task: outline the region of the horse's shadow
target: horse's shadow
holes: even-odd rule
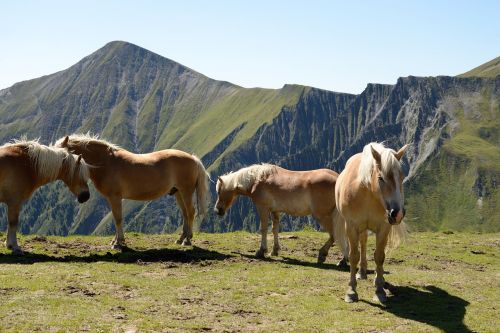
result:
[[[430,325],[439,329],[445,332],[473,332],[463,323],[466,307],[470,304],[466,300],[450,294],[444,290],[434,286],[428,286],[424,287],[425,291],[409,286],[396,286],[388,285],[388,288],[394,296],[390,297],[385,305],[362,300],[364,302],[374,307],[378,307],[384,311],[391,313],[399,317],[416,321]]]
[[[245,254],[240,252],[232,252],[232,253],[248,259],[254,260],[258,260],[266,262],[283,263],[281,264],[296,265],[306,267],[311,267],[329,270],[345,271],[349,271],[349,265],[342,265],[331,263],[320,263],[300,260],[300,259],[293,258],[281,256],[282,257],[272,257],[258,258],[254,255]]]
[[[126,248],[121,252],[114,253],[108,252],[104,254],[93,254],[78,256],[79,255],[56,256],[48,254],[44,254],[28,252],[21,256],[6,254],[0,254],[0,264],[31,264],[41,262],[79,262],[88,263],[104,261],[105,262],[130,263],[170,262],[181,263],[193,263],[209,261],[220,261],[228,259],[234,256],[214,251],[209,250],[195,246],[188,249],[172,249],[166,248],[158,249],[136,250],[130,248]]]

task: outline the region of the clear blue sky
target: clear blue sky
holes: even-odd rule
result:
[[[369,82],[394,83],[399,76],[414,76],[457,75],[500,55],[500,1],[278,1],[235,1],[28,1],[2,1],[0,8],[0,88],[6,88],[16,82],[41,76],[65,69],[112,40],[123,40],[139,45],[185,65],[215,79],[225,80],[247,87],[279,88],[286,83],[304,84],[334,91],[360,93]]]

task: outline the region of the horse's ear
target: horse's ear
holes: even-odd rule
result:
[[[69,140],[69,136],[66,136],[62,143],[62,147],[67,147],[68,142]]]
[[[77,159],[77,162],[75,163],[80,164],[82,159],[82,155],[79,155]]]
[[[375,160],[378,166],[379,165],[380,167],[381,163],[381,156],[379,152],[374,149],[372,145],[370,145],[372,155]]]
[[[394,154],[398,161],[399,160],[400,160],[405,153],[409,145],[407,144],[403,146],[399,151]]]

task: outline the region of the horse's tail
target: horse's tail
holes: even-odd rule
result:
[[[399,223],[401,224],[391,226],[391,229],[389,233],[388,238],[387,245],[385,251],[386,253],[400,246],[407,239],[408,235],[408,230],[407,225],[403,222]]]
[[[209,185],[210,177],[203,164],[200,159],[193,155],[193,157],[197,165],[198,174],[197,179],[196,185],[197,203],[197,211],[199,216],[204,217],[207,212],[208,204],[210,197]]]
[[[334,237],[335,241],[340,248],[345,258],[348,258],[349,254],[349,245],[346,232],[345,220],[341,215],[337,208],[335,210],[333,216]]]

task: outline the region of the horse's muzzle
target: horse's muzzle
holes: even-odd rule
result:
[[[81,192],[78,196],[77,199],[79,203],[83,203],[89,200],[90,196],[90,195],[89,191],[83,191],[85,192]]]
[[[405,215],[405,209],[401,210],[403,211],[392,209],[391,210],[387,212],[387,216],[388,222],[392,225],[396,225],[400,223],[403,219]]]

